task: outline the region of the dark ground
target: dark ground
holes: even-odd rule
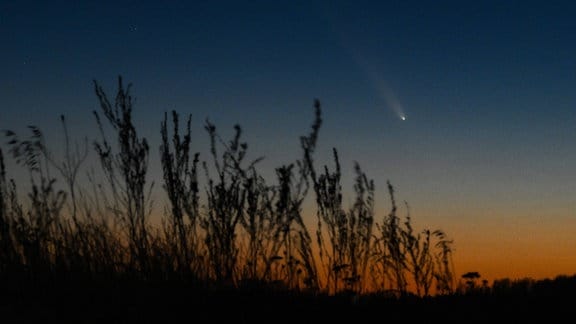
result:
[[[200,289],[175,283],[167,284],[153,284],[89,282],[77,282],[66,285],[48,285],[39,287],[20,285],[17,289],[6,283],[2,293],[0,323],[218,323],[440,323],[524,323],[528,322],[567,323],[576,321],[576,304],[573,296],[528,296],[457,295],[444,297],[395,299],[374,296],[366,296],[356,300],[350,296],[315,296],[308,294],[297,294],[285,291],[219,290]]]

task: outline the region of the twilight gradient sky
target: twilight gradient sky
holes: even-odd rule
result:
[[[331,147],[339,149],[347,189],[351,189],[355,160],[376,183],[379,219],[389,211],[385,180],[390,180],[397,190],[397,199],[409,202],[414,226],[444,230],[454,240],[456,272],[478,271],[484,279],[533,277],[540,278],[576,273],[576,28],[576,4],[570,1],[255,1],[0,1],[0,128],[24,132],[27,124],[39,125],[58,147],[59,114],[66,115],[76,136],[95,136],[97,129],[91,111],[99,108],[91,80],[96,79],[113,95],[119,74],[133,84],[132,93],[136,98],[135,123],[151,143],[152,177],[160,181],[158,153],[160,121],[165,111],[176,110],[182,114],[192,113],[196,148],[207,159],[207,136],[202,125],[208,117],[227,139],[235,123],[241,124],[253,158],[265,156],[260,171],[272,175],[274,168],[300,157],[298,137],[307,133],[313,120],[313,98],[321,100],[324,116],[317,155],[319,166],[331,162]]]

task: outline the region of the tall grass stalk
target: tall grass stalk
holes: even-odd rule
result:
[[[98,112],[94,110],[94,115],[101,133],[101,139],[94,142],[94,146],[99,158],[102,170],[106,177],[109,191],[112,197],[107,208],[111,214],[117,218],[125,228],[129,242],[130,256],[130,265],[132,269],[145,273],[150,270],[148,262],[149,232],[148,234],[147,217],[151,209],[150,191],[152,190],[153,183],[148,186],[147,179],[149,148],[147,140],[139,137],[132,119],[133,100],[130,92],[131,84],[125,88],[120,76],[114,103],[111,103],[103,88],[94,80],[94,86],[99,102],[102,113],[116,134],[116,144],[115,148],[107,139],[102,120]]]

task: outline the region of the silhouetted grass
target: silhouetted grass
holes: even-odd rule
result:
[[[406,202],[406,216],[399,216],[395,190],[390,182],[386,182],[390,200],[390,213],[380,216],[374,213],[375,185],[355,162],[354,202],[351,207],[343,204],[342,174],[337,149],[333,149],[334,169],[315,165],[314,156],[322,123],[321,102],[314,101],[314,117],[309,134],[300,137],[301,156],[292,163],[276,167],[276,179],[265,179],[257,168],[260,158],[247,162],[248,144],[242,140],[242,129],[238,124],[231,139],[222,139],[215,125],[206,120],[205,127],[211,147],[206,160],[191,147],[191,115],[187,116],[184,130],[180,128],[180,115],[175,111],[165,113],[160,125],[161,144],[159,150],[166,198],[160,226],[150,225],[149,217],[154,211],[151,198],[154,182],[148,179],[149,146],[146,138],[140,137],[133,123],[133,101],[129,90],[119,77],[118,88],[113,102],[96,81],[94,87],[101,111],[93,113],[101,138],[92,141],[100,169],[87,167],[88,141],[72,144],[65,117],[61,116],[64,138],[62,158],[54,157],[39,127],[29,126],[30,136],[22,139],[14,131],[5,131],[9,154],[29,175],[28,194],[20,196],[16,181],[8,177],[3,154],[0,148],[0,269],[1,299],[6,316],[34,321],[52,318],[113,322],[147,322],[205,315],[214,320],[234,320],[240,322],[310,322],[395,317],[432,322],[456,322],[455,309],[478,321],[482,312],[503,311],[515,302],[540,306],[544,301],[572,297],[576,288],[576,277],[561,276],[551,281],[501,279],[492,285],[475,283],[481,275],[471,272],[464,274],[458,283],[452,260],[452,240],[441,230],[414,230]],[[317,227],[310,230],[303,218],[303,203],[311,191],[315,197]],[[89,181],[79,182],[81,171]],[[223,311],[208,311],[217,306]]]

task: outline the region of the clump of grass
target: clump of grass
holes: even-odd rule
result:
[[[248,159],[248,145],[242,138],[242,128],[236,124],[231,140],[223,140],[215,125],[206,120],[204,127],[211,145],[207,160],[202,161],[192,147],[191,115],[187,116],[182,129],[178,112],[165,113],[160,125],[161,143],[159,149],[164,193],[167,199],[161,226],[153,227],[148,220],[153,208],[151,196],[154,185],[148,178],[149,147],[146,138],[139,136],[133,121],[134,100],[120,77],[115,97],[112,101],[101,86],[94,80],[94,89],[101,109],[93,113],[101,136],[93,142],[101,174],[92,168],[87,171],[91,192],[78,184],[78,177],[85,164],[88,152],[87,146],[72,146],[65,118],[61,116],[65,139],[63,159],[59,160],[52,155],[39,128],[31,125],[32,137],[22,140],[13,132],[6,132],[11,155],[30,175],[31,184],[25,204],[20,200],[14,180],[8,179],[0,149],[0,246],[4,252],[0,256],[0,270],[5,277],[9,273],[35,273],[36,279],[43,273],[51,277],[69,274],[89,278],[161,280],[190,278],[207,286],[242,288],[279,288],[293,292],[309,291],[331,295],[349,291],[356,295],[393,291],[395,295],[429,296],[435,287],[437,293],[450,294],[454,291],[451,240],[440,230],[415,231],[409,212],[404,221],[399,217],[394,188],[387,182],[391,205],[390,213],[378,220],[374,210],[375,183],[362,170],[359,163],[355,162],[354,203],[350,206],[343,206],[342,173],[338,151],[333,149],[334,169],[317,167],[314,160],[323,119],[320,101],[314,100],[314,117],[308,134],[300,137],[301,155],[294,162],[275,168],[275,179],[265,179],[257,168],[262,158]],[[317,228],[312,232],[303,218],[303,203],[310,193],[315,195]],[[70,206],[68,214],[63,211],[66,202]]]
[[[168,122],[168,117],[166,113],[161,124],[161,135],[162,143],[160,147],[161,160],[164,180],[163,188],[165,189],[170,206],[169,219],[166,230],[166,237],[170,251],[176,262],[176,271],[180,273],[190,273],[200,277],[203,269],[204,250],[201,245],[199,229],[199,220],[200,216],[199,205],[199,194],[198,173],[199,153],[191,154],[191,115],[188,115],[183,135],[180,135],[179,122],[179,115],[176,111],[172,111],[172,138],[169,137]]]
[[[115,147],[108,141],[100,114],[94,111],[97,124],[101,132],[101,139],[94,142],[94,147],[99,158],[101,167],[105,175],[111,197],[105,200],[108,204],[107,209],[120,223],[127,234],[131,269],[143,273],[151,270],[148,263],[149,241],[147,218],[151,209],[150,191],[152,190],[153,183],[148,186],[147,179],[149,148],[146,138],[140,138],[132,120],[133,101],[130,92],[130,83],[125,89],[121,77],[119,77],[117,93],[113,105],[109,100],[103,88],[94,80],[94,89],[99,101],[101,111],[116,135],[116,143]]]
[[[49,164],[46,156],[44,138],[42,133],[36,126],[29,126],[32,134],[28,139],[22,140],[13,132],[9,131],[5,134],[9,137],[10,151],[18,164],[27,168],[30,181],[30,191],[27,196],[30,208],[26,211],[22,208],[17,196],[16,184],[12,181],[11,192],[11,215],[5,214],[4,224],[10,224],[7,228],[13,228],[12,238],[21,259],[21,265],[34,271],[37,276],[43,271],[49,274],[52,265],[61,261],[57,256],[62,240],[62,235],[65,230],[61,216],[61,212],[66,199],[66,192],[56,188],[56,179],[50,175]]]
[[[216,181],[213,181],[206,163],[203,164],[208,181],[207,196],[207,206],[204,216],[200,218],[200,223],[206,234],[205,241],[208,252],[208,257],[215,279],[220,282],[235,284],[237,278],[236,274],[238,258],[237,233],[240,220],[244,211],[246,191],[242,188],[246,171],[242,165],[247,149],[247,144],[240,141],[241,135],[241,128],[236,124],[235,129],[236,133],[230,143],[226,143],[218,136],[215,125],[207,121],[205,127],[210,137],[211,151],[216,172]],[[218,155],[217,141],[225,148],[222,155]],[[249,164],[248,168],[253,167]]]
[[[333,149],[335,172],[330,172],[326,166],[324,172],[317,179],[313,178],[316,197],[318,221],[317,234],[317,239],[320,249],[319,256],[325,270],[326,282],[326,288],[335,293],[343,289],[357,293],[363,292],[367,268],[371,253],[372,233],[374,218],[374,185],[362,171],[358,163],[355,164],[356,180],[354,187],[356,194],[355,204],[346,212],[342,204],[341,171],[337,150]]]
[[[397,214],[397,206],[395,196],[395,189],[388,180],[387,185],[391,203],[391,210],[381,223],[375,224],[378,230],[374,244],[374,262],[372,268],[376,284],[381,290],[388,291],[397,296],[405,296],[413,294],[420,296],[430,296],[432,285],[436,282],[437,293],[445,294],[453,292],[454,287],[452,253],[451,247],[452,243],[443,231],[439,230],[432,231],[425,229],[419,233],[415,233],[412,226],[410,214],[408,213],[403,224]],[[414,289],[409,288],[410,284],[415,285]]]

